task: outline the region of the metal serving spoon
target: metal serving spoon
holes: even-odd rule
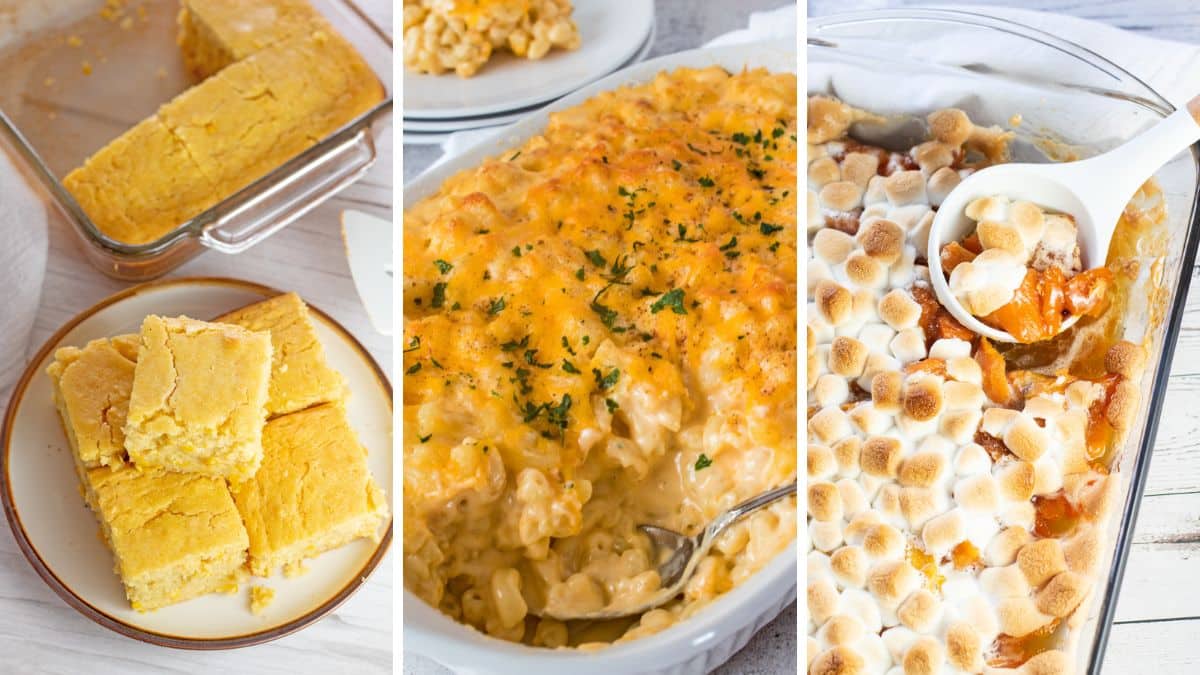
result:
[[[797,492],[797,481],[787,485],[773,489],[736,505],[715,518],[697,535],[692,537],[661,527],[643,524],[638,526],[650,539],[660,560],[664,553],[670,553],[658,568],[662,588],[649,599],[637,605],[627,606],[609,606],[599,610],[574,614],[554,613],[543,610],[540,615],[560,620],[597,620],[614,619],[639,614],[664,604],[676,597],[694,574],[700,562],[708,553],[717,537],[726,529],[751,514]]]
[[[943,244],[961,240],[969,233],[972,223],[965,215],[965,207],[976,198],[997,195],[1031,202],[1043,208],[1075,216],[1078,232],[1081,261],[1084,270],[1104,266],[1117,221],[1130,198],[1146,180],[1178,153],[1200,139],[1200,95],[1180,109],[1139,135],[1110,151],[1084,160],[1062,163],[1030,164],[999,164],[973,173],[951,191],[936,212],[929,234],[927,258],[931,283],[941,304],[967,328],[994,341],[1018,342],[1011,334],[985,324],[965,309],[951,291],[942,269],[940,254]],[[1079,317],[1073,316],[1062,323],[1061,331],[1069,328]]]

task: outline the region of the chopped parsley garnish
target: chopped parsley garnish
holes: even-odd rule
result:
[[[520,393],[526,394],[532,391],[532,386],[528,382],[528,378],[532,372],[524,368],[517,368],[515,372],[516,377],[515,379],[519,386]]]
[[[772,138],[777,139],[781,137],[786,133],[785,129],[777,127],[778,128],[773,129],[772,134]]]
[[[506,308],[506,303],[504,297],[500,297],[489,302],[488,314],[493,316],[499,314],[502,310]]]
[[[706,157],[708,153],[696,147],[689,142],[686,144],[689,149],[698,154]]]
[[[509,159],[508,161],[512,161],[516,159],[521,155],[522,151],[518,150],[520,151],[515,152]]]
[[[572,404],[572,400],[569,394],[564,393],[560,403],[554,406],[547,405],[548,421],[561,429],[565,429],[568,425],[568,418],[567,416]]]
[[[606,398],[605,403],[609,413],[611,414],[615,412],[619,408],[619,404],[611,398]]]
[[[712,461],[705,453],[701,453],[697,459],[694,465],[694,470],[699,471],[709,467],[712,465]]]
[[[687,313],[684,303],[684,290],[676,288],[665,293],[651,305],[651,313],[656,314],[665,309],[669,309],[676,314],[683,315]]]
[[[561,341],[562,347],[572,356],[576,355],[576,353],[571,346],[566,336],[562,336]]]
[[[584,345],[588,345],[590,341],[590,336],[586,335],[584,335],[581,339],[582,344]]]
[[[620,373],[619,369],[615,368],[611,369],[608,374],[603,374],[599,369],[593,368],[592,371],[598,387],[602,392],[612,388],[618,380]]]
[[[408,347],[402,351],[406,353],[417,350],[421,347],[421,341],[419,336],[414,336],[411,340]]]
[[[537,360],[537,349],[533,349],[529,350],[525,350],[524,355],[525,362],[530,365],[540,368],[545,369],[552,367],[553,363],[542,363]]]
[[[563,358],[562,367],[563,371],[572,374],[581,374],[581,371],[569,361]]]
[[[417,362],[409,367],[405,372],[406,375],[411,375],[415,374],[421,370],[422,366],[422,362]]]
[[[502,351],[508,352],[526,348],[529,342],[530,336],[526,335],[519,341],[510,341],[500,344]]]
[[[445,293],[447,284],[443,282],[439,282],[434,285],[433,291],[433,295],[430,306],[435,309],[443,307],[445,300]]]
[[[774,225],[764,221],[760,223],[760,232],[764,235],[769,236],[784,229],[784,227],[779,225]]]
[[[720,251],[724,252],[725,257],[732,259],[737,258],[740,254],[740,252],[736,250],[738,243],[736,236],[732,236],[729,242],[719,248]]]
[[[432,434],[428,434],[423,436],[418,436],[419,442],[423,444],[430,440],[432,438]]]
[[[613,329],[618,317],[617,311],[603,304],[599,301],[602,294],[611,288],[611,284],[601,289],[593,298],[590,304],[590,309],[598,315],[601,321],[606,328]],[[587,344],[587,335],[584,338],[584,344]]]
[[[711,177],[703,176],[698,179],[698,183],[703,187],[710,188],[715,186],[715,181]]]
[[[578,280],[583,281],[585,277],[585,270],[582,266],[575,271],[575,276]]]
[[[590,250],[585,252],[585,256],[594,266],[602,268],[607,264],[606,258],[597,250]]]
[[[772,252],[776,252],[780,245],[780,242],[777,241],[772,244],[768,249]]]
[[[521,254],[522,255],[520,246],[514,246],[511,250],[512,255],[516,257],[521,257]]]
[[[672,162],[673,170],[678,171],[682,168],[682,164],[677,159],[673,159]]]
[[[434,263],[440,273],[444,275],[448,273],[452,270],[454,266],[450,263],[442,259],[438,259],[434,261]]]

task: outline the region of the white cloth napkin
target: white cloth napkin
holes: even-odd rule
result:
[[[722,46],[791,38],[796,38],[797,14],[796,4],[792,4],[775,10],[754,13],[750,16],[747,28],[720,35],[704,46]],[[493,127],[462,131],[451,134],[441,145],[444,154],[433,165],[439,164],[482,141],[505,133],[511,124],[501,127]]]
[[[29,341],[41,295],[48,252],[48,221],[45,207],[28,182],[31,178],[21,173],[6,154],[7,147],[0,143],[0,290],[0,350],[0,405],[7,400],[9,391],[25,364]]]

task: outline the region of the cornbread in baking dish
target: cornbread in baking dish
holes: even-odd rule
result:
[[[796,501],[785,500],[751,516],[718,539],[679,599],[617,623],[565,622],[545,617],[635,605],[660,591],[656,555],[638,524],[654,524],[694,535],[722,510],[796,478],[796,77],[754,68],[735,73],[711,67],[660,73],[649,82],[605,92],[575,107],[552,114],[544,133],[451,177],[404,215],[404,584],[423,601],[491,636],[544,647],[593,646],[649,635],[688,618],[765,566],[795,539]]]
[[[505,50],[519,57],[535,60],[543,58],[554,48],[573,50],[579,47],[581,40],[576,24],[571,18],[573,8],[570,0],[403,0],[403,34],[404,64],[412,71],[437,75],[451,71],[464,78],[473,76],[497,51]]]
[[[249,534],[249,568],[256,576],[269,577],[283,566],[296,563],[363,537],[378,541],[380,525],[386,520],[388,509],[384,495],[370,475],[366,460],[367,454],[347,420],[344,408],[338,404],[324,404],[268,421],[263,433],[264,460],[257,473],[249,480],[231,485],[233,496]]]
[[[1107,518],[1120,485],[1113,463],[1137,411],[1146,349],[1119,339],[1135,262],[1143,263],[1139,242],[1151,227],[1132,205],[1122,217],[1106,265],[1115,280],[1105,312],[1084,318],[1055,341],[1032,345],[994,345],[964,328],[936,301],[923,259],[934,210],[962,178],[982,166],[1003,160],[1010,133],[973,124],[961,110],[940,110],[928,116],[929,140],[901,152],[861,143],[849,135],[851,124],[876,119],[837,100],[818,96],[809,98],[808,195],[807,427],[808,673],[942,672],[1055,674],[1073,672],[1080,631],[1107,552]],[[1157,189],[1148,183],[1134,200],[1148,200]],[[1003,213],[984,219],[1000,223]]]
[[[210,77],[227,66],[286,39],[305,33],[313,27],[327,24],[325,18],[306,0],[182,0],[178,18],[179,30],[178,41],[185,64],[196,79],[201,80]]]
[[[235,3],[192,0],[185,4],[181,21],[181,40],[186,58],[201,75],[212,75],[161,107],[159,111],[94,154],[62,181],[103,234],[128,245],[152,242],[261,177],[367,111],[384,98],[384,88],[363,58],[317,11],[297,0],[258,0]]]
[[[344,378],[327,364],[323,348],[312,324],[307,307],[296,293],[287,293],[240,309],[219,317],[214,321],[238,325],[253,331],[270,332],[272,345],[272,363],[268,398],[266,406],[269,416],[291,413],[319,403],[341,401],[347,394]]]
[[[105,539],[114,556],[115,570],[123,582],[128,599],[135,610],[148,611],[213,592],[235,592],[244,573],[248,542],[247,535],[224,480],[202,475],[150,469],[100,467],[86,470],[84,483],[86,499],[100,521]]]
[[[105,338],[90,341],[83,348],[63,347],[55,351],[55,361],[46,369],[52,381],[55,401],[65,433],[80,467],[116,466],[124,462],[124,429],[138,351],[138,335],[123,335],[109,339]]]
[[[131,461],[140,468],[157,467],[183,472],[192,472],[239,481],[254,475],[263,457],[262,438],[272,354],[270,335],[227,324],[210,323],[184,318],[165,318],[151,314],[143,322],[125,429],[125,446]]]

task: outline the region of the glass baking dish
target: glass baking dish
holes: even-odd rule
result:
[[[1091,51],[1026,26],[971,13],[945,10],[904,10],[843,14],[808,21],[808,94],[829,94],[866,110],[894,117],[884,136],[862,139],[905,148],[924,139],[921,125],[905,123],[943,106],[963,108],[973,121],[1014,129],[1013,159],[1021,162],[1084,157],[1108,150],[1173,111],[1171,105],[1143,82]],[[1080,611],[1087,613],[1071,632],[1077,672],[1099,673],[1137,515],[1200,234],[1197,208],[1198,156],[1195,147],[1178,155],[1155,175],[1167,206],[1161,274],[1161,301],[1127,316],[1124,337],[1138,343],[1145,337],[1149,356],[1137,419],[1112,468],[1120,476],[1119,513],[1107,514],[1110,544],[1095,591]]]
[[[103,0],[29,1],[7,10],[0,31],[0,145],[28,169],[79,237],[90,261],[104,273],[118,279],[143,280],[158,277],[208,248],[231,254],[246,250],[297,219],[361,176],[376,160],[375,140],[391,118],[393,94],[391,38],[349,0],[310,0],[356,48],[385,87],[384,101],[303,153],[155,241],[138,245],[123,244],[102,234],[60,181],[86,158],[194,83],[185,71],[176,40],[177,0],[134,0],[118,4]]]

